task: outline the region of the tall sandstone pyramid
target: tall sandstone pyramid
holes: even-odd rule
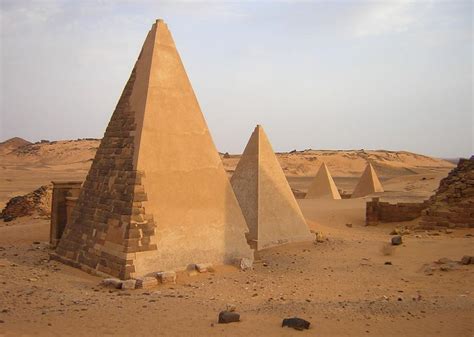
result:
[[[300,209],[296,201],[282,169],[275,155],[267,137],[262,127],[258,125],[253,132],[241,158],[231,179],[231,183],[249,228],[248,240],[252,248],[259,250],[286,243],[313,240],[313,236],[310,232]]]
[[[167,25],[161,20],[156,20],[147,36],[138,59],[110,121],[82,189],[76,206],[56,251],[56,257],[63,261],[91,272],[97,271],[125,279],[144,275],[151,272],[181,269],[192,263],[208,262],[213,263],[227,263],[237,258],[253,258],[253,253],[246,241],[247,226],[219,156]]]
[[[341,197],[333,179],[325,163],[323,162],[311,184],[305,197],[307,199],[325,198],[328,199],[341,199]]]
[[[362,175],[351,196],[351,198],[358,198],[362,197],[378,192],[385,192],[371,163],[368,163]]]

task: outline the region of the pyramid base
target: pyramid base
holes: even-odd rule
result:
[[[115,275],[110,275],[88,266],[64,257],[60,255],[59,255],[55,252],[51,252],[49,255],[51,260],[57,261],[69,266],[72,267],[79,269],[88,273],[92,275],[104,278],[106,278]]]
[[[250,246],[256,250],[254,251],[258,251],[275,247],[279,246],[293,243],[310,242],[314,241],[316,238],[314,234],[311,233],[307,235],[298,236],[286,239],[282,239],[274,241],[272,241],[252,240],[252,242],[249,242]]]

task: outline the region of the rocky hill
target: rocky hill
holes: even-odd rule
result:
[[[302,151],[292,151],[288,153],[278,153],[277,155],[284,171],[287,176],[314,176],[322,161],[326,163],[333,176],[348,177],[360,175],[368,160],[374,165],[379,175],[390,177],[401,175],[435,172],[440,169],[444,170],[454,168],[454,164],[448,161],[404,151],[366,150],[315,150],[309,149]],[[29,143],[17,137],[0,144],[0,150],[1,162],[5,165],[17,165],[37,167],[42,165],[53,166],[65,166],[72,165],[87,169],[91,162],[100,143],[99,139],[87,139],[52,141],[43,141],[35,143]],[[240,155],[221,154],[227,172],[233,172],[240,158]]]
[[[4,155],[9,153],[17,149],[31,144],[32,143],[28,141],[19,137],[15,137],[0,143],[0,155]]]

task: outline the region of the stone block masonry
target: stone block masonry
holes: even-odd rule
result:
[[[376,225],[380,222],[387,223],[392,222],[411,221],[421,216],[423,210],[428,207],[428,200],[421,203],[400,203],[392,204],[388,202],[383,202],[379,201],[379,198],[372,198],[372,201],[367,202],[366,207],[366,225]]]
[[[474,155],[469,159],[460,159],[456,168],[451,171],[446,178],[442,179],[439,187],[436,193],[429,200],[430,205],[423,213],[420,223],[421,228],[430,229],[441,227],[446,227],[453,228],[457,227],[474,228]]]

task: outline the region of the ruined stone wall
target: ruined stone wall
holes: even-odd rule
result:
[[[428,207],[428,201],[420,203],[401,203],[391,204],[388,202],[380,202],[378,198],[373,198],[372,201],[366,203],[366,225],[375,225],[381,222],[391,222],[408,221],[413,220],[421,216],[423,210]]]
[[[44,216],[49,216],[50,212],[52,193],[52,185],[45,185],[29,193],[22,196],[17,196],[9,200],[0,214],[0,217],[5,221],[10,221],[16,218],[31,215],[35,213]]]
[[[467,227],[474,228],[474,155],[469,159],[461,159],[456,167],[449,173],[447,177],[441,180],[440,185],[435,195],[430,198],[430,206],[425,210],[420,222],[420,226],[427,229],[438,227]]]

